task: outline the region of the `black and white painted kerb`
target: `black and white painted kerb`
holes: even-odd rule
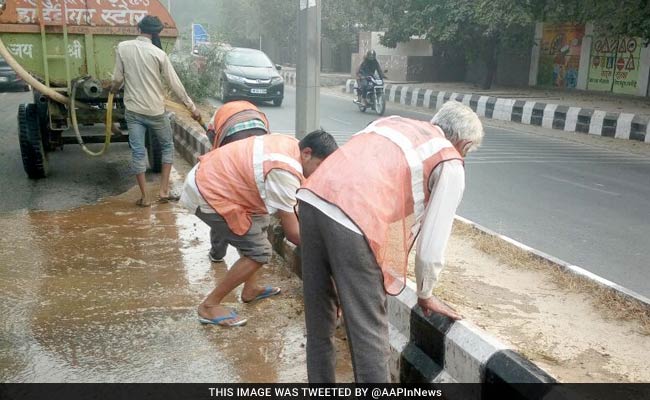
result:
[[[188,124],[179,119],[172,118],[171,123],[175,148],[183,157],[187,161],[192,165],[196,164],[200,156],[207,153],[211,148],[211,144],[205,132],[194,124]]]
[[[397,297],[388,296],[389,338],[391,349],[390,369],[394,381],[405,383],[555,383],[554,379],[544,371],[498,340],[466,320],[454,322],[448,318],[437,315],[426,318],[417,305],[417,297],[414,283],[409,281],[404,291]],[[300,276],[301,270],[300,258],[295,246],[284,239],[280,229],[269,229],[269,235],[275,251],[284,259],[292,272]],[[478,399],[482,397],[480,391],[470,397]]]
[[[405,85],[386,84],[387,101],[407,105],[434,109],[438,109],[446,101],[455,100],[466,104],[482,117],[544,127],[545,128],[584,133],[593,135],[640,141],[650,143],[650,123],[649,118],[629,113],[613,113],[592,109],[511,99],[450,92],[440,92],[429,89],[416,88]],[[351,94],[356,80],[349,79],[346,83],[344,91]]]
[[[391,362],[391,370],[395,380],[403,382],[467,382],[471,383],[490,382],[512,382],[533,383],[554,382],[553,378],[494,338],[467,321],[452,322],[447,318],[439,316],[425,317],[417,306],[417,297],[413,282],[409,282],[406,288],[398,297],[389,297],[388,309],[390,326]],[[192,166],[196,163],[199,156],[209,151],[211,146],[205,134],[195,124],[172,118],[172,126],[176,149]],[[294,246],[283,238],[281,229],[269,229],[269,235],[276,253],[287,261],[286,265],[297,275],[301,276],[300,257]]]

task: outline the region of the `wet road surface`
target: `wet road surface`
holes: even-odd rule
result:
[[[225,302],[250,320],[245,327],[225,328],[199,325],[196,318],[196,306],[224,274],[225,264],[211,264],[207,257],[209,245],[207,226],[176,204],[158,204],[149,209],[136,208],[132,205],[138,194],[133,190],[125,194],[90,206],[60,212],[20,212],[0,214],[0,253],[2,257],[0,290],[3,294],[0,311],[3,316],[0,328],[0,382],[306,382],[304,321],[300,281],[279,265],[264,268],[261,282],[283,287],[283,295],[248,305],[241,304],[238,293],[231,295]],[[341,381],[351,381],[350,361],[339,362]],[[238,256],[231,251],[225,262],[231,264]],[[339,338],[342,349],[346,343]]]
[[[91,157],[82,152],[77,144],[67,144],[62,151],[58,149],[48,154],[50,173],[47,179],[29,180],[24,171],[20,151],[17,129],[17,112],[19,104],[32,101],[32,92],[9,92],[0,94],[0,172],[0,212],[24,209],[59,210],[93,203],[101,198],[125,192],[134,184],[134,178],[129,175],[128,166],[131,154],[127,143],[112,143],[107,154],[101,157]],[[101,134],[104,128],[104,124],[98,124],[94,127],[83,127],[84,134],[90,130]],[[103,144],[90,144],[89,148],[94,151],[100,149]]]

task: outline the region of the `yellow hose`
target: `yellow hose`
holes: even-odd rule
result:
[[[106,111],[106,119],[105,123],[106,125],[104,146],[102,148],[99,152],[94,152],[87,148],[81,136],[79,129],[77,120],[75,98],[78,81],[76,81],[72,88],[72,91],[70,101],[70,116],[72,121],[73,129],[77,138],[77,140],[83,151],[90,156],[101,156],[107,151],[110,145],[112,130],[111,130],[113,122],[112,117],[114,94],[109,92]]]

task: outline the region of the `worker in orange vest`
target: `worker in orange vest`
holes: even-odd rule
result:
[[[237,140],[243,139],[247,137],[261,135],[270,133],[269,123],[266,115],[259,110],[254,104],[244,100],[239,100],[226,103],[217,110],[207,128],[207,134],[212,144],[214,149]]]
[[[465,183],[463,161],[464,155],[480,145],[484,134],[480,119],[470,108],[453,100],[443,105],[430,122],[420,121],[394,116],[376,120],[356,135],[323,163],[298,192],[301,241],[301,254],[307,339],[307,366],[309,383],[335,382],[335,350],[333,336],[335,331],[337,305],[343,309],[356,383],[390,382],[387,306],[387,295],[398,295],[405,287],[409,252],[419,232],[415,263],[418,303],[427,316],[434,312],[459,320],[460,315],[432,294],[433,287],[443,266],[444,250],[450,234],[456,209],[462,197]]]
[[[265,114],[260,111],[254,104],[244,100],[227,102],[217,109],[207,128],[207,134],[213,149],[221,147],[238,140],[244,139],[251,136],[255,136],[264,135],[270,133],[269,122]],[[222,263],[227,250],[227,244],[220,235],[218,231],[210,229],[211,246],[208,256],[212,263]]]
[[[214,150],[201,157],[195,167],[188,173],[181,198],[182,204],[204,221],[226,245],[230,244],[238,250],[240,258],[228,271],[223,280],[203,301],[197,309],[200,323],[232,327],[244,325],[247,320],[221,305],[222,299],[240,284],[244,284],[241,296],[242,302],[247,303],[280,294],[281,288],[257,285],[256,273],[262,265],[268,263],[272,254],[272,249],[267,234],[271,214],[278,214],[287,239],[296,245],[300,243],[298,223],[294,208],[296,204],[296,191],[304,180],[338,147],[333,137],[325,131],[319,130],[311,133],[299,141],[290,136],[274,134],[251,137],[234,142]]]

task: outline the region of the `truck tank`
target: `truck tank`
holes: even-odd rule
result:
[[[84,141],[91,142],[103,141],[105,145],[102,154],[107,148],[111,138],[110,129],[114,123],[125,124],[123,103],[119,94],[114,102],[107,89],[112,79],[116,48],[119,42],[135,38],[139,33],[137,23],[147,15],[158,16],[165,26],[160,35],[164,51],[170,53],[173,49],[178,32],[171,16],[163,5],[157,0],[0,0],[0,53],[22,78],[31,85],[34,93],[34,102],[20,105],[18,112],[19,132],[23,162],[27,175],[31,178],[42,178],[48,174],[47,153],[68,143],[78,142],[90,155],[98,155],[85,149]],[[77,138],[62,134],[72,126],[78,132],[77,125],[91,125],[97,123],[106,123],[106,137],[84,136],[77,132]],[[150,139],[150,150],[155,150],[155,145]]]

